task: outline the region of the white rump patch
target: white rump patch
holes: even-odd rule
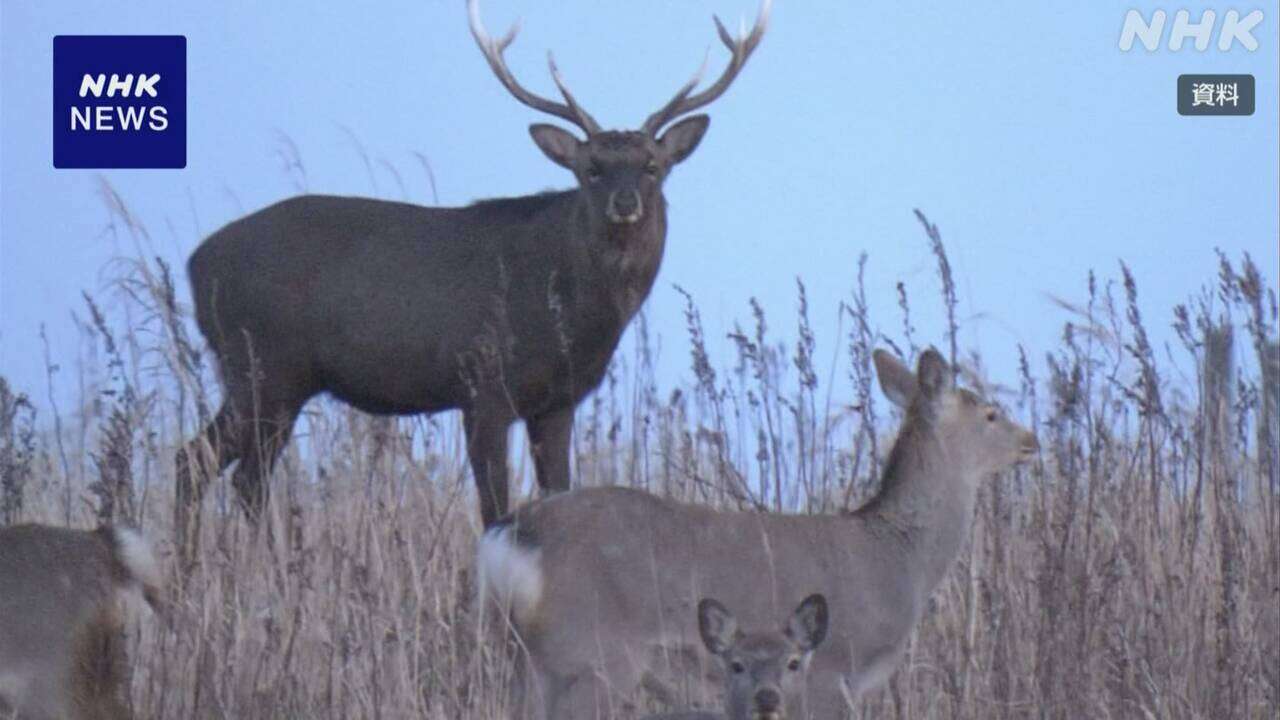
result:
[[[112,529],[115,535],[118,558],[128,571],[132,579],[147,600],[151,602],[153,598],[157,598],[162,583],[160,570],[149,542],[139,532],[118,526]]]
[[[524,548],[517,544],[512,526],[505,526],[486,531],[479,542],[477,558],[479,598],[491,598],[503,610],[509,612],[518,621],[524,621],[531,617],[540,602],[543,590],[543,576],[540,564],[540,550]]]

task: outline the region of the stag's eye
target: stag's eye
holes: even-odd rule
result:
[[[587,171],[587,179],[591,182],[597,182],[602,178],[603,174],[601,169],[598,165],[592,164]]]
[[[645,167],[645,173],[652,177],[656,177],[659,173],[660,168],[656,162],[650,161]]]
[[[733,661],[730,665],[731,673],[737,674],[741,674],[745,672],[746,668],[744,664],[739,661]]]
[[[800,670],[801,666],[801,661],[797,658],[792,658],[788,664],[788,670],[795,672]]]

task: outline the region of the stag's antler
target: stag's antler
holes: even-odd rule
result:
[[[706,59],[690,81],[683,86],[665,106],[650,116],[641,128],[653,136],[664,126],[675,118],[711,103],[726,91],[759,43],[767,27],[773,0],[763,0],[759,14],[749,34],[740,27],[737,39],[731,36],[717,16],[713,17],[720,39],[731,52],[730,61],[721,77],[704,91],[696,95],[689,96],[700,81],[706,66]]]
[[[600,132],[600,126],[576,101],[565,85],[552,55],[548,52],[548,65],[554,81],[565,100],[565,104],[558,103],[530,92],[518,83],[507,66],[503,55],[504,51],[514,40],[520,29],[520,21],[516,22],[502,39],[495,40],[488,35],[481,21],[478,0],[468,0],[468,12],[471,32],[492,70],[504,86],[517,100],[530,107],[563,119],[576,125],[590,135]]]

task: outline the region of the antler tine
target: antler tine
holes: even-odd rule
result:
[[[478,0],[468,0],[467,4],[470,28],[473,36],[491,69],[506,89],[520,102],[532,108],[565,120],[578,126],[589,135],[599,132],[600,128],[596,121],[579,106],[563,83],[553,61],[551,62],[552,74],[558,88],[566,100],[567,104],[558,103],[531,92],[521,86],[507,66],[504,57],[504,52],[517,36],[521,26],[519,19],[502,38],[496,41],[487,33],[480,16]]]
[[[593,117],[580,106],[565,84],[556,63],[552,52],[548,50],[548,66],[554,82],[564,98],[569,108],[578,119],[578,124],[590,135],[600,132],[600,127]]]
[[[700,83],[709,63],[709,47],[704,54],[703,61],[690,80],[680,88],[663,109],[649,117],[641,129],[653,136],[670,118],[665,116],[664,111],[681,103]]]
[[[759,43],[767,28],[773,0],[763,0],[757,19],[749,34],[741,31],[737,38],[732,37],[718,17],[713,14],[713,20],[722,43],[730,50],[731,56],[726,69],[718,80],[701,93],[689,96],[700,80],[706,64],[695,74],[694,79],[681,88],[669,102],[645,121],[642,129],[653,136],[665,125],[675,118],[711,103],[726,91]]]

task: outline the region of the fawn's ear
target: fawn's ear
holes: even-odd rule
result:
[[[822,594],[813,594],[802,601],[788,621],[784,634],[794,642],[803,652],[810,652],[819,646],[826,637],[829,619],[827,602]]]
[[[727,608],[714,599],[706,598],[699,603],[698,609],[699,631],[703,641],[708,650],[715,655],[723,655],[737,641],[739,634],[736,620]]]
[[[557,164],[570,170],[574,170],[576,154],[581,143],[572,133],[553,125],[538,123],[530,126],[529,131],[535,143],[544,153],[547,157]]]
[[[919,361],[917,372],[917,382],[921,393],[930,400],[937,399],[954,387],[954,378],[951,368],[936,350],[930,348],[923,353]]]
[[[892,354],[882,349],[876,349],[873,353],[873,360],[880,385],[885,396],[894,404],[901,408],[905,409],[909,407],[917,392],[917,385],[916,376]]]

